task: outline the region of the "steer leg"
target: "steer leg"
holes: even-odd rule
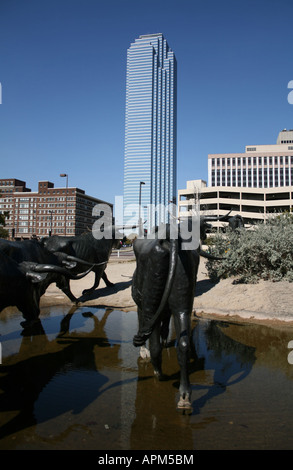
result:
[[[63,276],[61,276],[56,282],[56,286],[61,290],[62,290],[65,295],[73,302],[77,303],[78,301],[71,291],[70,286],[69,280]]]
[[[160,332],[160,325],[156,325],[149,339],[149,343],[150,351],[151,362],[153,366],[155,376],[159,378],[157,379],[162,379],[163,376],[162,371],[162,347],[160,337],[161,339]]]
[[[39,305],[41,296],[40,291],[38,287],[37,287],[31,291],[27,290],[23,299],[17,306],[22,313],[24,321],[20,322],[21,326],[24,328],[32,326],[40,322],[39,317],[40,313],[40,309]]]
[[[176,332],[177,340],[177,355],[178,361],[180,368],[180,388],[179,386],[180,397],[179,401],[177,405],[178,409],[191,409],[191,404],[190,400],[191,396],[191,388],[189,380],[188,367],[189,360],[190,342],[190,315],[186,312],[176,312],[174,315],[174,320]]]
[[[102,278],[105,283],[107,287],[113,287],[114,285],[115,284],[110,281],[109,280],[105,272],[104,272],[102,276]]]
[[[94,284],[91,288],[83,290],[82,294],[84,295],[88,295],[95,291],[98,286],[99,286],[100,280],[104,273],[104,267],[101,268],[97,269],[98,270],[94,271],[95,273],[95,277]]]

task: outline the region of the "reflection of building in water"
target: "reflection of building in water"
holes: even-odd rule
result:
[[[123,342],[123,346],[120,350],[121,364],[122,362],[121,373],[121,392],[120,396],[121,404],[120,408],[121,430],[120,443],[123,449],[132,449],[129,447],[129,443],[131,432],[131,427],[136,415],[135,404],[137,392],[137,368],[133,369],[133,363],[138,361],[139,353],[139,349],[134,347],[131,340],[136,333],[137,329],[137,312],[122,312],[121,320],[119,325],[121,341]],[[127,322],[123,317],[127,314]],[[137,360],[132,360],[137,357]]]
[[[156,376],[155,378],[152,364],[143,360],[138,360],[138,375],[135,405],[135,417],[131,427],[130,444],[130,448],[134,450],[167,449],[185,450],[194,448],[193,435],[192,428],[186,416],[176,410],[179,394],[179,388],[180,368],[178,363],[176,349],[173,341],[170,347],[163,349],[162,360],[162,370],[165,378],[160,382]]]

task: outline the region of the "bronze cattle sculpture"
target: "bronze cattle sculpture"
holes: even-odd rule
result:
[[[202,251],[199,247],[195,249],[183,249],[183,241],[179,231],[178,239],[172,239],[167,225],[166,238],[148,239],[137,239],[134,243],[134,250],[137,263],[133,278],[132,289],[132,297],[137,305],[138,313],[138,331],[133,340],[134,346],[144,346],[148,338],[149,340],[150,355],[155,374],[158,378],[162,378],[162,340],[166,339],[170,317],[173,316],[177,340],[177,355],[180,368],[180,397],[177,407],[183,409],[188,409],[192,406],[190,401],[191,393],[188,371],[188,361],[190,346],[190,319],[193,305],[200,255],[210,258],[214,258]]]
[[[79,258],[79,261],[73,269],[73,273],[77,274],[83,272],[86,266],[92,265],[92,270],[95,274],[95,279],[92,287],[83,291],[83,295],[88,295],[95,291],[99,285],[101,277],[108,287],[113,285],[108,279],[106,275],[105,270],[113,248],[120,248],[122,236],[116,237],[116,231],[113,226],[112,237],[110,238],[103,238],[99,239],[95,238],[92,232],[88,232],[79,236],[67,237],[59,236],[55,235],[51,237],[42,238],[41,242],[45,248],[56,255],[65,254],[71,259]],[[67,289],[70,294],[71,300],[76,302],[77,300],[70,291],[69,279],[64,278],[63,282],[67,284]]]
[[[57,286],[66,293],[67,283],[63,284],[63,279],[79,279],[88,273],[91,267],[85,272],[79,275],[72,273],[70,269],[76,262],[66,260],[66,257],[58,257],[48,251],[35,240],[15,241],[0,240],[0,311],[9,306],[15,306],[21,311],[25,321],[21,323],[23,327],[38,320],[40,312],[39,302],[41,297],[51,283],[56,282]]]

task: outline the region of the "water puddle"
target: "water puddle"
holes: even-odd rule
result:
[[[92,307],[67,308],[63,307],[42,309],[41,322],[33,329],[23,330],[20,324],[22,317],[16,310],[6,309],[0,316],[0,340],[2,355],[0,370],[0,449],[128,450],[141,449],[155,450],[246,449],[293,449],[293,366],[288,359],[288,342],[293,339],[293,327],[272,327],[256,324],[223,322],[216,320],[200,319],[192,322],[192,351],[190,361],[190,378],[192,385],[192,414],[184,415],[175,410],[178,397],[179,374],[173,330],[170,334],[168,347],[163,352],[163,370],[167,379],[159,383],[154,377],[151,363],[138,357],[140,351],[131,344],[137,329],[137,313]]]

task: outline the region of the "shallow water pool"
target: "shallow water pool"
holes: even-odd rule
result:
[[[168,347],[163,352],[163,368],[166,378],[160,382],[155,379],[151,363],[139,357],[139,350],[133,346],[132,339],[137,329],[136,313],[93,307],[74,307],[69,311],[64,307],[42,309],[39,324],[33,329],[23,330],[20,324],[22,317],[18,311],[6,309],[0,316],[0,339],[2,358],[0,369],[0,449],[125,450],[146,449],[150,450],[293,449],[293,366],[288,359],[288,342],[293,339],[293,327],[272,327],[256,324],[224,322],[216,320],[199,319],[192,322],[192,351],[190,361],[190,378],[192,385],[192,414],[182,414],[175,409],[178,398],[179,373],[173,330],[170,334]]]

